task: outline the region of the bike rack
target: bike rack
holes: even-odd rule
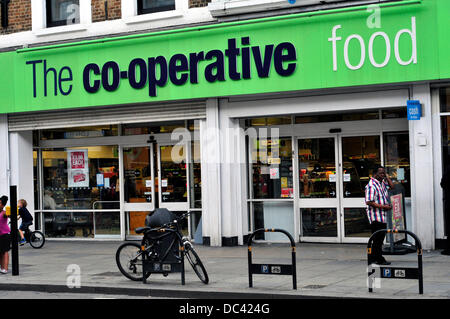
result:
[[[143,283],[146,284],[146,273],[156,273],[165,274],[179,272],[181,273],[181,281],[182,285],[185,285],[185,278],[184,255],[184,246],[180,242],[179,250],[180,258],[179,260],[175,260],[168,255],[164,260],[153,261],[147,260],[147,254],[144,253],[142,256],[142,262],[143,272],[142,270],[143,278]],[[176,233],[176,231],[172,229],[168,228],[164,228],[155,231],[161,233],[169,232]],[[170,236],[164,234],[159,237],[162,239]],[[144,246],[140,249],[145,250]]]
[[[250,236],[248,240],[248,258],[249,280],[249,288],[253,287],[253,274],[276,275],[292,275],[293,279],[293,289],[297,289],[296,261],[296,249],[294,240],[290,234],[286,231],[281,229],[258,229],[253,232]],[[279,232],[285,234],[289,239],[291,243],[292,255],[292,264],[252,264],[252,246],[251,246],[253,238],[256,234],[261,232]]]
[[[383,229],[377,231],[370,237],[367,245],[367,249],[368,265],[369,265],[368,272],[369,282],[368,280],[369,292],[373,291],[371,279],[375,273],[375,269],[372,269],[371,265],[369,262],[369,258],[372,252],[372,246],[373,238],[376,234],[384,232],[385,233],[404,233],[409,235],[414,238],[417,250],[418,260],[418,268],[410,267],[388,267],[380,266],[380,277],[386,279],[417,279],[419,284],[419,294],[423,294],[423,275],[422,254],[423,252],[421,243],[419,239],[415,234],[411,232],[406,230],[388,229]]]

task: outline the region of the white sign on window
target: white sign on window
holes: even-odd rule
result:
[[[89,175],[88,154],[88,150],[86,149],[84,150],[68,150],[67,153],[68,178],[68,187],[89,187]]]

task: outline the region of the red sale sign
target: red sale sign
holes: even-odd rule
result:
[[[84,169],[85,167],[85,159],[84,152],[72,152],[71,155],[71,168],[74,169]]]

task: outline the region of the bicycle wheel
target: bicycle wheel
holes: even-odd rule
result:
[[[45,243],[45,237],[43,233],[39,231],[34,231],[32,232],[31,232],[29,241],[31,246],[36,249],[39,249],[43,247]]]
[[[194,271],[202,282],[206,284],[208,284],[209,280],[209,278],[205,268],[198,255],[195,251],[191,246],[186,245],[186,249],[185,254]]]
[[[122,274],[126,277],[134,281],[140,281],[143,279],[142,268],[142,254],[141,247],[138,243],[123,243],[117,250],[116,255],[116,262],[119,269]],[[150,277],[150,273],[146,274],[146,278]]]

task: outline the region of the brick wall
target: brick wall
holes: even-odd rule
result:
[[[189,8],[199,7],[203,7],[207,6],[210,1],[211,3],[211,0],[189,0]]]
[[[121,0],[92,0],[92,22],[98,22],[106,20],[105,9],[105,2],[107,2],[108,21],[109,20],[121,19]],[[129,0],[123,0],[126,1],[131,1]]]
[[[31,30],[31,0],[11,0],[8,6],[8,27],[4,28],[0,26],[0,34],[8,34],[18,32]],[[0,12],[0,19],[1,17],[1,10]]]

